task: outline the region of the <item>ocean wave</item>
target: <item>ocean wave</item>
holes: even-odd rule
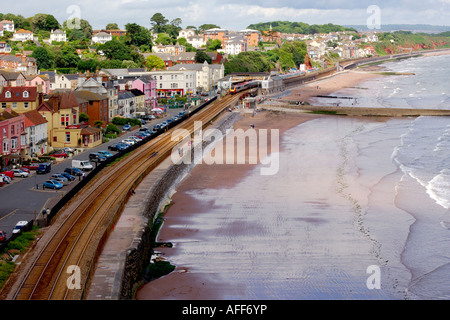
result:
[[[426,186],[427,194],[433,199],[441,206],[446,209],[450,209],[450,169],[443,169],[440,174],[435,176]]]

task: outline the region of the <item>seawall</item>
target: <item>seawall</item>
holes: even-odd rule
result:
[[[89,285],[85,299],[90,300],[121,300],[132,299],[135,284],[141,281],[144,270],[149,263],[152,255],[151,238],[151,233],[154,222],[159,212],[170,197],[173,191],[186,174],[193,168],[194,164],[173,164],[169,156],[160,165],[148,174],[135,189],[135,194],[131,195],[124,207],[120,217],[110,233],[98,257]],[[224,133],[226,129],[231,127],[240,114],[224,112],[216,118],[210,127],[219,129]],[[204,142],[203,147],[207,146],[210,142]],[[191,152],[192,156],[196,152]]]

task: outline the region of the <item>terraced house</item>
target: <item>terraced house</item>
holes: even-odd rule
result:
[[[15,87],[7,86],[0,88],[0,110],[5,110],[8,108],[15,112],[22,113],[33,110],[36,110],[42,100],[42,94],[38,92],[36,87]]]
[[[8,108],[0,112],[0,164],[2,168],[8,165],[11,161],[15,161],[24,155],[26,146],[25,120],[25,116]]]

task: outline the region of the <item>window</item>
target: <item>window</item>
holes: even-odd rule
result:
[[[13,109],[17,108],[17,102],[13,102],[12,104],[12,108],[15,108]]]
[[[66,132],[65,135],[65,141],[66,143],[70,143],[70,132]]]
[[[5,109],[6,107],[6,102],[2,102],[2,108]]]
[[[3,144],[3,152],[9,152],[9,145],[8,141],[4,141]]]
[[[14,125],[11,125],[11,135],[14,135]]]
[[[8,90],[5,94],[5,98],[11,98],[11,92],[9,91]]]
[[[26,91],[23,92],[23,97],[26,98],[30,97],[29,96],[29,93]]]
[[[6,132],[7,132],[5,127],[4,129],[3,127],[3,138],[6,138]]]
[[[162,83],[160,83],[160,89],[162,89]]]
[[[27,108],[29,107],[29,103],[28,102],[24,102],[24,108],[28,109]]]
[[[61,115],[61,126],[64,126],[65,124],[65,120],[64,122],[65,118],[64,115]]]
[[[15,138],[13,139],[11,139],[11,149],[17,149],[18,145],[17,144],[17,139]]]

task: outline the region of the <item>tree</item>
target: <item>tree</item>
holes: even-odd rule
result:
[[[116,30],[120,29],[117,23],[110,23],[106,25],[106,30]]]
[[[88,71],[93,72],[95,72],[96,71],[99,64],[98,60],[93,59],[89,59],[87,60],[80,60],[78,63],[77,67],[79,71],[84,72]]]
[[[97,48],[97,52],[102,51],[108,59],[113,60],[113,59],[118,60],[132,60],[131,52],[130,47],[124,44],[117,40],[113,39],[114,40],[109,41],[104,44],[99,45]]]
[[[138,46],[147,45],[150,47],[152,46],[152,36],[149,30],[135,23],[130,23],[125,26],[126,30],[126,43]]]
[[[210,65],[212,61],[212,60],[205,52],[201,50],[197,50],[195,57],[196,58],[194,58],[197,63],[204,63],[206,60]]]
[[[167,24],[168,20],[160,13],[155,13],[150,20],[151,23],[153,27],[153,31],[156,33],[158,33],[162,31],[164,26]]]
[[[198,30],[200,31],[198,32],[202,32],[209,29],[215,28],[219,28],[221,27],[214,24],[204,24],[200,26],[199,26]]]
[[[87,20],[76,18],[72,18],[74,19],[70,19],[63,22],[63,28],[67,31],[69,38],[69,40],[78,40],[84,38],[90,39],[93,30],[92,27]]]
[[[145,63],[146,67],[150,70],[156,70],[163,69],[165,68],[165,64],[163,60],[160,58],[154,55],[149,55],[146,60]]]
[[[85,113],[81,112],[83,113],[80,113],[79,117],[79,121],[80,123],[85,122],[87,122],[85,123],[89,122],[89,116]]]
[[[65,45],[60,48],[56,48],[55,57],[55,59],[56,67],[61,68],[77,68],[80,58],[76,50],[73,46],[69,45]]]
[[[39,32],[40,30],[44,30],[49,31],[53,29],[56,29],[60,27],[59,23],[53,15],[41,13],[37,14],[31,18],[31,25],[33,32]]]
[[[170,45],[173,44],[173,39],[168,34],[164,33],[159,33],[155,41],[158,44],[166,45]]]
[[[211,52],[213,52],[221,48],[222,48],[222,44],[220,40],[219,39],[216,39],[212,40],[208,40],[208,42],[206,44],[206,51]]]
[[[36,61],[38,69],[48,69],[53,68],[54,64],[54,57],[46,48],[42,47],[37,47],[30,56],[33,57],[37,60]]]

